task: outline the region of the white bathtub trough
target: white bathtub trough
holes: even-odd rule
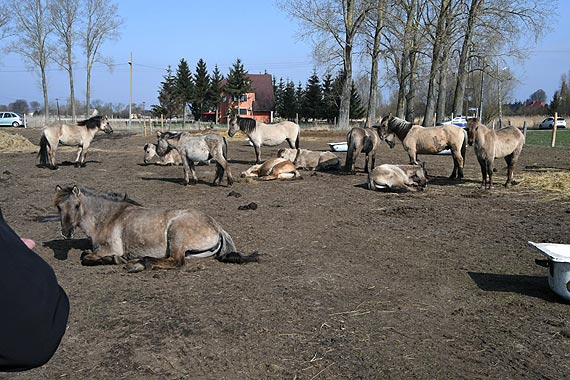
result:
[[[570,302],[570,244],[542,243],[536,243],[529,241],[528,245],[537,249],[548,259],[544,261],[537,261],[537,264],[548,268],[548,282],[551,289],[557,294],[566,300]]]

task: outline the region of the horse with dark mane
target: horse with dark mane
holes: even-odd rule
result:
[[[285,121],[274,124],[266,124],[251,118],[244,118],[237,116],[229,117],[229,123],[228,134],[231,138],[240,130],[246,134],[253,145],[256,156],[256,164],[261,163],[261,153],[260,149],[262,145],[273,146],[279,145],[286,140],[291,148],[299,149],[300,129],[298,124],[289,121]]]
[[[355,163],[358,157],[361,152],[365,154],[365,163],[364,172],[369,173],[369,161],[370,163],[370,171],[375,165],[375,158],[376,152],[379,147],[379,137],[376,130],[373,128],[369,128],[353,127],[347,134],[347,144],[348,148],[346,158],[344,170],[346,172],[350,171],[351,174],[355,174]]]
[[[467,123],[468,137],[468,144],[473,146],[481,169],[482,179],[481,188],[492,188],[492,179],[495,159],[503,157],[507,164],[507,179],[504,187],[509,187],[512,183],[514,166],[518,159],[524,145],[525,139],[523,134],[518,128],[510,126],[497,130],[493,130],[476,121],[471,121]]]
[[[401,141],[406,152],[408,153],[410,164],[419,164],[417,154],[436,154],[446,149],[450,149],[453,158],[454,166],[450,179],[463,178],[463,171],[467,141],[467,135],[466,131],[459,127],[451,124],[447,125],[426,128],[396,117],[390,114],[382,118],[381,124],[377,127],[380,139],[384,140],[392,149],[395,146],[394,137],[396,137]]]
[[[50,125],[44,128],[40,140],[40,150],[38,154],[41,167],[47,167],[51,169],[57,169],[55,162],[55,154],[59,144],[78,147],[77,156],[75,162],[75,167],[81,167],[85,166],[85,158],[89,147],[95,135],[98,131],[102,131],[110,135],[113,131],[106,116],[94,116],[90,118],[76,123],[78,125],[56,124]]]
[[[230,235],[211,217],[204,213],[194,209],[168,209],[148,208],[120,193],[99,193],[90,189],[71,186],[64,188],[57,186],[54,204],[58,210],[61,222],[61,233],[67,239],[72,238],[77,227],[83,231],[92,242],[93,250],[82,252],[81,259],[83,265],[119,264],[126,263],[126,269],[130,272],[137,272],[147,269],[171,269],[183,266],[187,258],[212,256],[221,262],[242,263],[258,261],[257,253],[246,255],[238,252]]]

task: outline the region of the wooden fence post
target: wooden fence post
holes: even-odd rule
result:
[[[526,119],[523,123],[523,134],[526,140],[527,130],[527,126]]]
[[[551,145],[551,147],[555,147],[556,140],[557,124],[558,113],[556,111],[554,114],[553,127]]]

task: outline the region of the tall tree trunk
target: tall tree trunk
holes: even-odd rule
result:
[[[435,39],[433,43],[432,55],[430,72],[428,82],[428,89],[425,113],[423,124],[424,127],[428,127],[434,125],[434,114],[436,110],[436,93],[437,81],[441,76],[442,58],[444,45],[448,44],[446,29],[447,12],[449,12],[451,0],[441,0],[437,23],[435,34]]]
[[[88,118],[90,115],[90,103],[91,83],[91,71],[92,65],[89,61],[87,64],[86,81],[86,117]]]
[[[416,92],[417,84],[418,57],[417,52],[411,52],[409,57],[410,61],[410,66],[409,85],[408,90],[406,94],[406,107],[405,120],[410,122],[414,122],[415,114],[415,107],[414,100]]]
[[[40,65],[41,75],[42,86],[44,101],[44,119],[45,125],[47,125],[49,121],[49,106],[48,91],[46,73],[46,68],[45,63]]]
[[[72,120],[75,124],[76,120],[76,106],[75,102],[74,85],[73,73],[73,69],[72,65],[69,65],[68,68],[69,79],[70,93],[70,101],[72,116]],[[71,51],[68,52],[68,57],[69,61],[67,62],[72,62]]]
[[[378,4],[376,17],[376,23],[374,31],[374,36],[371,57],[371,71],[370,80],[369,99],[367,109],[367,126],[370,127],[376,123],[376,109],[378,86],[378,72],[380,49],[380,42],[382,33],[385,9],[387,0],[378,0]]]
[[[469,12],[465,34],[460,55],[458,67],[456,88],[455,92],[453,106],[453,111],[455,115],[459,115],[463,114],[463,107],[468,70],[467,69],[467,64],[470,57],[470,52],[472,44],[472,41],[476,19],[483,4],[484,0],[472,0]]]
[[[404,36],[403,47],[400,60],[400,71],[398,80],[399,86],[396,115],[400,118],[406,118],[407,110],[409,106],[408,101],[409,90],[407,89],[411,79],[411,63],[414,61],[411,59],[412,49],[414,42],[414,36],[416,32],[413,30],[415,22],[417,2],[417,0],[412,0],[406,11],[406,22],[404,32]]]
[[[442,64],[440,68],[440,73],[439,78],[438,89],[437,106],[436,111],[438,120],[442,120],[446,115],[447,102],[448,80],[448,56],[446,52],[442,58]]]

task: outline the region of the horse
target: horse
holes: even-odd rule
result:
[[[203,135],[196,136],[186,132],[163,132],[157,131],[157,155],[162,156],[170,149],[175,149],[179,154],[182,161],[184,172],[184,185],[190,184],[189,174],[192,173],[192,184],[196,184],[197,180],[194,168],[194,161],[201,162],[205,162],[212,159],[216,162],[216,174],[213,182],[213,186],[220,185],[226,171],[228,187],[232,185],[234,181],[227,159],[227,140],[222,136],[216,133],[210,133]]]
[[[383,164],[376,167],[368,174],[368,188],[371,190],[377,190],[386,189],[390,191],[413,191],[424,190],[427,184],[427,180],[424,165],[401,165]]]
[[[147,143],[144,147],[144,162],[146,166],[154,157],[158,157],[158,161],[155,162],[156,165],[164,166],[173,165],[181,165],[182,161],[179,154],[176,150],[172,149],[168,150],[163,156],[159,156],[156,151],[157,145],[154,143]]]
[[[236,251],[235,245],[231,237],[213,217],[194,209],[168,209],[146,208],[126,195],[114,192],[99,193],[92,189],[82,188],[75,185],[63,188],[58,184],[53,204],[58,208],[61,224],[61,233],[65,239],[72,239],[77,227],[88,236],[92,243],[93,250],[84,251],[81,256],[82,265],[120,264],[125,262],[128,272],[137,272],[147,269],[169,269],[183,267],[186,258],[199,257],[213,257],[222,262],[245,263],[258,261],[258,253],[245,255]]]
[[[467,132],[458,126],[452,125],[445,125],[426,128],[419,125],[415,125],[402,119],[389,115],[383,117],[379,126],[374,126],[377,128],[380,138],[384,141],[392,148],[395,146],[394,137],[395,135],[402,143],[406,152],[408,153],[410,164],[419,164],[417,154],[436,154],[446,149],[450,149],[453,158],[454,166],[450,179],[463,178],[463,171],[467,141]]]
[[[58,168],[55,162],[55,154],[59,144],[71,146],[78,146],[77,156],[75,162],[75,167],[84,167],[87,150],[97,132],[102,131],[108,134],[114,133],[106,116],[94,116],[90,118],[76,123],[78,125],[54,124],[44,127],[40,140],[40,150],[38,154],[40,162],[40,167],[47,167],[54,170]]]
[[[360,152],[365,153],[365,163],[364,172],[369,173],[369,161],[371,170],[375,164],[375,158],[376,152],[379,147],[379,137],[376,130],[373,128],[369,128],[353,127],[347,134],[347,143],[348,147],[344,171],[347,172],[351,171],[351,174],[355,174],[355,164]]]
[[[293,163],[288,159],[277,157],[268,160],[261,164],[256,164],[240,174],[242,178],[258,178],[262,180],[291,179],[302,179],[302,177]]]
[[[334,153],[325,151],[323,152],[313,151],[305,149],[297,149],[283,148],[278,151],[277,156],[292,161],[296,168],[315,171],[316,170],[338,170],[341,164],[339,158]]]
[[[234,116],[229,119],[228,135],[232,137],[240,130],[246,134],[253,145],[256,156],[256,164],[261,163],[261,151],[260,149],[262,145],[273,146],[279,145],[286,140],[291,148],[299,149],[300,132],[300,128],[298,124],[289,121],[285,121],[275,124],[266,124],[251,118],[243,118],[238,116]]]
[[[482,179],[481,186],[482,189],[491,189],[492,185],[492,178],[495,158],[499,158],[504,157],[507,164],[507,179],[504,187],[509,187],[512,183],[514,166],[518,159],[522,150],[525,140],[523,133],[518,128],[510,126],[495,131],[476,121],[470,121],[467,126],[468,136],[468,144],[473,146],[476,155],[481,168]]]

